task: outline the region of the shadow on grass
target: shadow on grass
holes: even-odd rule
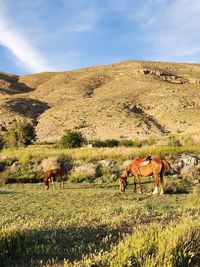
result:
[[[12,192],[4,191],[0,191],[0,195],[14,194],[19,194],[17,192],[13,192],[12,190]]]
[[[40,266],[41,262],[53,261],[59,264],[62,264],[65,258],[71,262],[82,259],[81,258],[85,255],[103,250],[104,251],[109,250],[112,244],[118,243],[122,235],[123,230],[116,229],[110,230],[105,224],[98,227],[91,227],[87,226],[83,227],[72,227],[64,229],[54,229],[28,230],[16,233],[12,237],[13,240],[9,237],[7,242],[4,238],[4,244],[3,251],[6,251],[6,255],[0,254],[0,266],[25,266]]]

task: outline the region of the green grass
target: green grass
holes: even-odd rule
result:
[[[178,155],[183,153],[187,153],[200,154],[200,146],[186,146],[182,147],[162,146],[144,146],[140,148],[121,147],[113,148],[88,148],[66,149],[58,149],[51,146],[34,145],[27,148],[13,149],[6,149],[1,152],[1,159],[19,159],[22,161],[26,161],[27,159],[36,158],[41,159],[49,157],[59,157],[64,156],[72,158],[74,160],[80,160],[89,161],[105,159],[112,159],[121,161],[129,158],[133,158],[135,156],[142,156],[153,155],[172,158]]]
[[[0,266],[56,266],[63,265],[64,261],[66,266],[71,264],[81,266],[146,266],[139,263],[138,265],[126,265],[125,263],[130,261],[130,258],[139,258],[134,255],[141,252],[140,247],[143,243],[138,243],[135,248],[136,253],[128,251],[133,245],[131,240],[136,240],[147,230],[147,234],[143,237],[157,247],[159,242],[168,242],[167,230],[174,232],[172,228],[166,228],[171,222],[181,226],[173,233],[180,233],[182,228],[187,234],[191,225],[185,226],[186,222],[181,222],[187,217],[194,221],[190,228],[192,229],[199,225],[195,221],[200,215],[200,210],[199,201],[194,200],[199,197],[196,192],[188,194],[167,194],[163,196],[153,196],[149,194],[137,194],[133,193],[133,187],[131,184],[125,194],[119,193],[119,188],[115,185],[102,187],[95,185],[81,184],[77,185],[66,184],[63,190],[58,189],[45,191],[42,184],[12,184],[4,186],[0,190],[0,227]],[[124,252],[124,265],[118,265],[118,252],[121,256]],[[165,256],[156,250],[156,255],[152,258],[155,262],[159,262],[156,256],[160,259]],[[161,227],[162,230],[160,236],[155,235]],[[182,266],[180,265],[158,265],[153,266]],[[150,231],[150,239],[153,235],[154,240],[149,239],[148,231]],[[186,256],[191,252],[193,248],[191,248],[185,257],[189,260]],[[148,253],[149,246],[148,245],[145,253]],[[181,237],[176,240],[182,240]],[[102,264],[100,257],[104,262]]]

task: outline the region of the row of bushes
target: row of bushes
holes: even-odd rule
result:
[[[81,132],[77,131],[67,130],[64,134],[60,139],[56,145],[56,147],[63,148],[76,148],[81,147],[87,144],[91,144],[94,147],[116,147],[120,146],[129,147],[140,147],[146,145],[153,145],[157,144],[157,139],[154,137],[149,137],[148,139],[142,140],[137,139],[131,140],[120,140],[114,139],[100,140],[98,139],[89,141],[83,136]],[[13,148],[24,147],[33,143],[36,139],[35,127],[31,124],[26,122],[16,122],[13,126],[9,128],[7,132],[2,136],[0,136],[0,149],[4,148]],[[168,141],[168,145],[173,146],[181,146],[181,142],[175,136],[171,136]]]

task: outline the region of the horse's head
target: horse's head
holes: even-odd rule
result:
[[[43,178],[43,182],[44,182],[45,189],[49,189],[49,178],[46,174]]]
[[[121,176],[120,179],[120,190],[121,192],[125,192],[125,189],[127,185],[127,177]]]

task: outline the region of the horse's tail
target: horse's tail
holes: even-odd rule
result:
[[[164,172],[169,171],[173,168],[172,167],[171,165],[167,160],[163,159],[162,161],[164,169],[163,167],[163,170]]]

